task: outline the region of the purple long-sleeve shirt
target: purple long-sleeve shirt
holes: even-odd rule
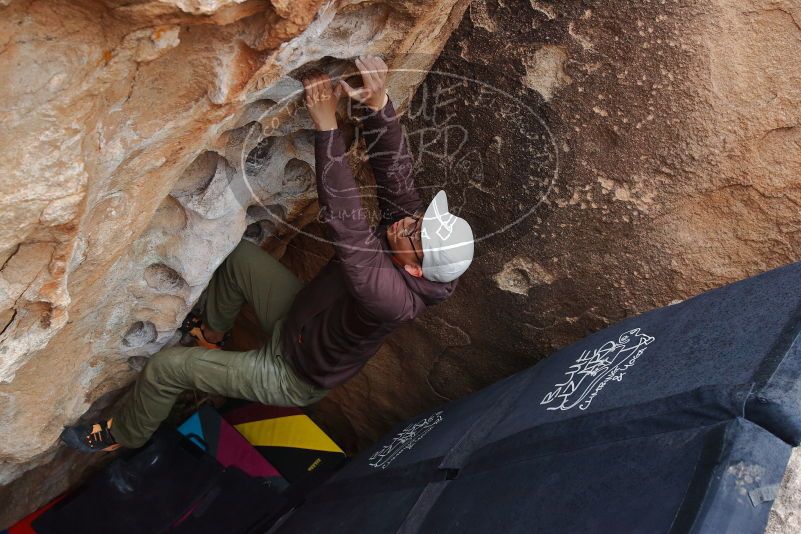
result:
[[[319,206],[336,254],[313,280],[298,294],[283,324],[281,347],[298,374],[321,387],[331,388],[344,382],[359,372],[369,358],[375,354],[385,338],[401,324],[417,317],[426,307],[445,300],[453,293],[457,282],[441,283],[413,276],[392,262],[386,235],[387,227],[398,219],[411,215],[423,206],[413,182],[412,158],[392,104],[389,100],[383,109],[366,115],[362,122],[370,162],[375,178],[381,220],[375,229],[370,228],[360,200],[359,190],[348,164],[342,133],[338,130],[315,132],[316,175]]]

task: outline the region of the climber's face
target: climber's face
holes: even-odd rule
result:
[[[422,260],[423,256],[421,234],[423,216],[406,217],[397,221],[388,227],[386,235],[389,246],[392,251],[392,261],[414,276],[422,277]]]

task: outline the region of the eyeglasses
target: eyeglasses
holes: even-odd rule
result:
[[[415,246],[415,241],[422,243],[421,238],[423,215],[418,215],[414,217],[415,223],[410,229],[403,229],[398,233],[399,237],[403,237],[409,239],[413,251],[419,263],[422,265],[422,253],[419,255]]]

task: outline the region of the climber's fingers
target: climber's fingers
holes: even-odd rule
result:
[[[356,99],[356,94],[358,91],[349,85],[344,79],[340,79],[339,82],[339,86],[344,90],[346,94],[352,98]]]
[[[372,56],[373,58],[376,69],[382,79],[385,79],[388,69],[388,67],[384,61],[380,56]]]
[[[331,82],[328,78],[327,74],[320,73],[316,76],[314,84],[314,93],[317,98],[318,103],[324,101],[322,100],[327,100],[331,95]]]
[[[302,78],[302,83],[304,88],[304,92],[305,102],[307,106],[312,106],[314,103],[313,87],[314,83],[312,75],[307,75]]]
[[[357,57],[355,60],[355,63],[361,75],[363,82],[364,88],[369,88],[372,84],[372,78],[368,68],[363,61],[361,57]]]
[[[334,83],[330,78],[328,74],[323,74],[321,80],[321,85],[320,85],[322,97],[324,100],[333,99],[338,100],[342,94],[339,85]]]
[[[315,77],[312,87],[312,91],[313,99],[314,103],[318,103],[322,101],[322,85],[318,76]]]
[[[371,55],[367,56],[363,56],[362,61],[367,67],[374,84],[382,86],[386,77],[387,67],[383,60],[378,56]]]
[[[355,61],[363,79],[364,87],[372,91],[375,91],[380,83],[380,79],[378,78],[378,74],[368,63],[366,58],[359,57]]]
[[[339,80],[339,85],[345,92],[349,97],[360,102],[366,99],[370,95],[365,88],[354,88],[348,84],[345,80]]]
[[[342,94],[333,90],[330,78],[327,74],[317,71],[311,71],[305,76],[301,80],[304,87],[306,105],[310,106],[329,99],[333,96],[337,98]]]
[[[304,86],[305,93],[307,105],[313,105],[317,100],[317,76],[315,72],[310,72],[303,78],[302,82]]]

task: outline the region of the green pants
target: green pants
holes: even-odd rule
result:
[[[169,414],[178,396],[183,390],[192,389],[223,396],[246,399],[276,406],[304,406],[322,399],[328,391],[297,376],[281,354],[280,335],[283,318],[289,310],[296,295],[303,285],[291,272],[266,252],[250,242],[242,241],[217,270],[209,284],[204,318],[209,327],[218,332],[230,331],[243,303],[248,301],[254,308],[262,329],[272,335],[269,343],[257,350],[233,352],[192,347],[173,347],[164,349],[151,357],[132,389],[114,414],[113,433],[116,440],[125,447],[141,447]]]

